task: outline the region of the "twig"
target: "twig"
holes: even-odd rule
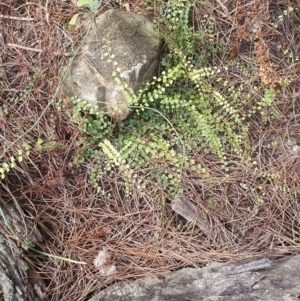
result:
[[[11,43],[8,43],[7,46],[12,47],[18,48],[31,51],[40,52],[40,53],[44,51],[41,49],[39,49],[28,47],[23,46]]]
[[[9,19],[15,20],[28,21],[34,21],[34,18],[18,17],[12,16],[8,16],[0,14],[0,18]]]
[[[217,0],[218,3],[221,7],[224,12],[225,13],[221,13],[224,17],[224,15],[229,18],[230,17],[227,7],[219,0]]]

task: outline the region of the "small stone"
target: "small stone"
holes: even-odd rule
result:
[[[111,9],[100,15],[96,21],[97,26],[93,25],[81,50],[81,54],[76,58],[62,88],[63,96],[69,97],[74,96],[79,97],[98,107],[98,108],[118,121],[125,119],[129,113],[129,107],[132,101],[128,93],[124,90],[125,84],[136,93],[143,82],[151,80],[157,69],[161,42],[159,35],[153,28],[152,23],[142,15],[131,12],[122,11]],[[117,70],[122,81],[118,83],[112,73]],[[113,61],[109,62],[109,58],[113,58]]]

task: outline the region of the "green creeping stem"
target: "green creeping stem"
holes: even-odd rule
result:
[[[43,252],[32,247],[22,240],[16,233],[10,225],[5,217],[5,216],[1,207],[0,208],[0,214],[4,221],[5,225],[9,230],[14,237],[26,248],[38,254],[50,257],[56,259],[72,263],[82,264],[86,264],[86,262],[84,262],[78,261],[63,257]]]
[[[180,177],[182,176],[182,172],[185,161],[185,154],[186,156],[185,146],[180,136],[175,128],[168,118],[165,116],[159,111],[153,108],[145,107],[143,108],[146,109],[151,110],[157,113],[168,123],[175,133],[179,140],[182,146],[182,157],[180,173]],[[140,109],[140,107],[136,106],[130,106],[130,108],[135,108]]]

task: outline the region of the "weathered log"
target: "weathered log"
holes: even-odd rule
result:
[[[232,301],[236,300],[241,301],[299,301],[300,297],[300,255],[297,256],[274,260],[272,261],[266,258],[258,259],[250,261],[244,261],[240,263],[215,263],[203,268],[186,268],[172,273],[166,277],[154,278],[146,278],[137,280],[130,284],[117,283],[101,292],[88,301],[129,301],[133,300],[138,301],[181,301],[185,300],[222,301]]]

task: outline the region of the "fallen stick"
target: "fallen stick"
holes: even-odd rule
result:
[[[26,21],[34,21],[34,18],[24,17],[22,17],[8,16],[0,14],[0,18],[15,20]]]
[[[18,48],[31,51],[40,52],[40,53],[44,51],[42,49],[38,49],[29,47],[22,46],[17,44],[9,43],[6,45],[10,47]]]

